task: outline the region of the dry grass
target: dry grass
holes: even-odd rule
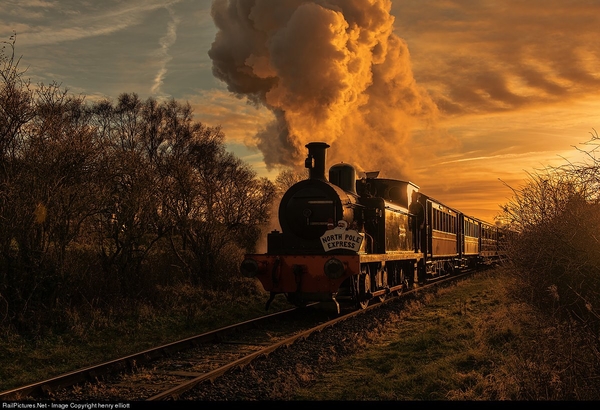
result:
[[[387,331],[360,354],[342,360],[329,371],[299,391],[295,398],[305,400],[599,400],[600,396],[597,382],[600,374],[600,358],[597,353],[597,345],[572,323],[561,323],[510,296],[517,283],[509,271],[500,269],[491,274],[486,274],[439,292],[436,298],[409,307],[409,315],[391,320]]]
[[[264,305],[268,295],[259,291],[253,281],[238,286],[239,293],[210,291],[183,285],[178,287],[164,288],[160,305],[140,302],[120,306],[116,305],[109,310],[94,308],[80,310],[72,309],[65,312],[69,322],[62,331],[50,330],[39,336],[28,338],[6,329],[1,329],[0,346],[0,391],[35,382],[83,367],[124,356],[152,347],[264,314]],[[278,297],[271,306],[271,311],[290,307]]]

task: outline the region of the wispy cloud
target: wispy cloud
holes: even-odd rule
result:
[[[139,0],[124,2],[112,0],[100,2],[56,1],[31,0],[25,1],[8,0],[8,4],[2,7],[3,13],[0,13],[0,25],[18,31],[20,44],[29,46],[48,45],[111,34],[141,23],[145,15],[149,12],[178,3],[181,0]]]
[[[172,57],[169,54],[169,49],[175,42],[177,38],[177,27],[180,21],[171,7],[167,6],[166,8],[171,18],[167,26],[167,31],[164,36],[159,39],[160,47],[157,53],[161,66],[154,80],[154,82],[151,88],[151,94],[156,94],[160,92],[165,77],[167,73],[167,66]]]
[[[511,159],[523,157],[529,157],[533,155],[547,155],[552,153],[545,151],[543,152],[529,152],[514,154],[501,154],[497,155],[485,156],[472,157],[468,156],[464,158],[440,162],[436,164],[432,164],[435,166],[440,165],[445,165],[455,163],[467,162],[478,161],[485,161],[503,159]],[[469,153],[466,154],[469,155]]]
[[[468,0],[407,0],[392,4],[397,18],[397,34],[406,39],[413,55],[415,75],[432,93],[443,112],[453,114],[501,112],[550,104],[559,104],[596,93],[599,85],[600,43],[596,40],[600,21],[600,4],[596,1],[533,1],[507,0],[500,2],[484,2]]]

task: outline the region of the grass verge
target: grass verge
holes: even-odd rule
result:
[[[361,353],[340,361],[329,371],[297,392],[295,399],[300,400],[599,400],[600,394],[597,384],[600,362],[594,342],[584,336],[575,323],[562,322],[535,309],[511,296],[518,283],[507,269],[498,269],[439,292],[437,296],[426,303],[411,307],[400,317],[390,319],[390,329],[379,339]]]
[[[149,304],[137,303],[133,306],[124,306],[109,312],[89,311],[84,315],[70,311],[69,327],[60,333],[48,331],[41,337],[27,338],[4,329],[0,341],[0,392],[60,375],[74,370],[132,354],[152,347],[171,342],[224,326],[264,315],[267,296],[256,284],[247,282],[239,287],[248,291],[216,292],[183,286],[175,288],[163,289],[164,303],[160,308]],[[279,295],[271,305],[269,313],[292,307]]]

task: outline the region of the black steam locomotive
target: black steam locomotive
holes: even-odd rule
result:
[[[273,231],[267,235],[267,253],[247,255],[241,266],[241,273],[248,277],[257,277],[270,295],[267,310],[275,295],[283,293],[291,303],[300,306],[312,301],[334,301],[339,311],[339,303],[349,302],[363,308],[374,298],[382,300],[391,293],[399,293],[414,286],[468,267],[474,268],[482,264],[491,263],[499,258],[499,229],[495,226],[465,214],[421,193],[417,185],[406,181],[378,178],[378,172],[367,173],[365,178],[356,180],[356,171],[351,165],[343,163],[332,166],[329,170],[329,180],[325,176],[327,144],[320,141],[306,144],[309,153],[304,165],[309,169],[309,178],[295,184],[284,194],[279,207],[279,220],[282,231]]]

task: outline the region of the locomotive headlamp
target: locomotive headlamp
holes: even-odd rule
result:
[[[327,277],[331,279],[336,279],[342,276],[345,270],[345,266],[339,259],[335,258],[331,258],[325,262],[324,267],[324,272]]]
[[[258,272],[259,268],[258,263],[256,260],[249,258],[243,261],[240,268],[241,273],[243,276],[251,278],[256,276]]]

